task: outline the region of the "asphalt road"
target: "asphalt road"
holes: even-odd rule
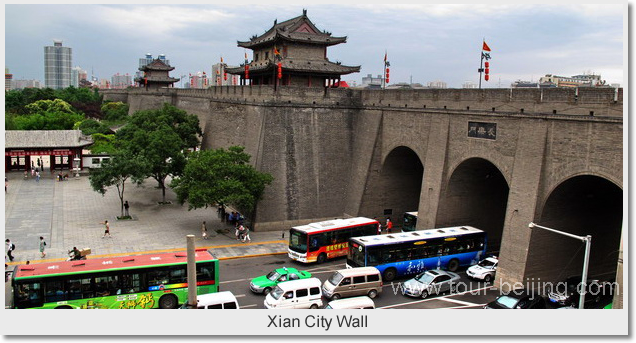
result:
[[[337,259],[321,264],[303,264],[291,260],[285,255],[272,255],[258,257],[227,260],[220,261],[220,290],[225,291],[230,291],[236,296],[241,309],[261,309],[265,308],[263,303],[265,296],[261,294],[254,294],[249,287],[250,280],[255,277],[263,275],[276,268],[287,267],[292,267],[302,270],[308,271],[323,282],[336,270],[345,268],[345,258]],[[463,269],[457,273],[462,277],[460,286],[454,294],[445,293],[438,295],[431,295],[425,299],[414,298],[403,295],[400,290],[401,283],[409,278],[399,279],[384,284],[382,293],[374,300],[377,309],[423,309],[446,308],[474,308],[481,309],[483,305],[495,299],[499,292],[490,285],[472,280],[467,277]],[[329,300],[323,297],[323,305],[327,304]]]

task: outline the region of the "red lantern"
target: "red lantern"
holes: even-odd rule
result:
[[[487,60],[485,63],[485,68],[489,68],[489,63]]]
[[[224,72],[224,80],[227,80],[227,74],[228,73]]]
[[[486,82],[487,81],[489,80],[489,76],[487,73],[484,78],[485,78]]]
[[[249,65],[246,64],[245,67],[245,79],[249,79]]]
[[[278,79],[282,79],[282,63],[279,62],[278,65],[278,76],[277,74]]]
[[[386,73],[385,82],[388,83],[389,83],[389,70],[390,72],[389,68],[386,68]]]

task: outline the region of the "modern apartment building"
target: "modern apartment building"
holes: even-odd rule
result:
[[[58,40],[54,40],[54,46],[44,46],[44,60],[45,82],[45,87],[55,89],[61,89],[69,87],[71,83],[72,48],[62,46],[62,41]]]
[[[115,89],[124,89],[128,87],[133,85],[132,78],[129,74],[121,75],[118,72],[117,74],[112,76],[111,79],[110,88]]]
[[[9,72],[9,68],[5,68],[5,91],[11,90],[12,89],[12,85],[13,75]]]
[[[83,80],[87,80],[88,76],[87,75],[87,71],[78,66],[71,68],[71,86],[78,88],[80,86],[80,82]]]

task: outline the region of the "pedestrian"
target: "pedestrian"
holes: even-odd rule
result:
[[[377,221],[377,233],[378,235],[381,234],[381,225],[377,218],[377,217],[372,218],[376,221]]]
[[[13,261],[14,259],[14,255],[13,257],[12,253],[15,249],[15,245],[12,243],[11,243],[10,239],[6,239],[5,242],[5,243],[7,250],[6,254],[9,259],[9,261]]]
[[[39,182],[40,178],[40,172],[38,171],[36,171],[36,182],[40,183]]]
[[[251,240],[249,234],[249,228],[242,225],[240,226],[243,227],[242,240],[243,243],[247,242],[251,242]]]
[[[242,231],[242,226],[238,225],[236,225],[235,228],[235,235],[237,240],[239,240],[241,239]]]
[[[108,220],[106,220],[102,223],[105,227],[105,231],[104,234],[102,238],[106,237],[106,235],[107,235],[112,238],[111,233],[110,235],[110,230]]]
[[[31,176],[34,177],[35,175],[35,168],[32,167],[31,170]]]
[[[206,225],[206,221],[203,221],[201,226],[202,234],[203,239],[207,240],[208,238],[207,228]]]
[[[46,255],[45,250],[46,245],[47,245],[45,241],[44,242],[44,237],[40,236],[39,250],[41,254],[41,256],[43,259]]]
[[[124,206],[125,212],[125,216],[129,216],[127,217],[131,216],[129,214],[129,205],[128,201],[125,201]]]
[[[391,233],[391,231],[393,227],[393,223],[391,222],[391,218],[389,217],[387,217],[386,226],[387,233]]]

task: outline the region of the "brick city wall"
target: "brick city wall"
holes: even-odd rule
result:
[[[510,282],[523,281],[530,237],[527,225],[541,213],[541,208],[556,185],[571,177],[584,174],[602,177],[622,188],[623,112],[622,89],[525,89],[365,90],[282,87],[275,91],[272,86],[224,86],[201,90],[167,89],[152,92],[141,89],[103,92],[106,100],[127,98],[131,113],[141,109],[159,108],[167,102],[198,116],[204,131],[202,147],[211,148],[244,145],[257,169],[272,174],[275,178],[258,207],[256,230],[286,229],[292,225],[341,216],[380,216],[387,203],[391,203],[396,214],[414,209],[399,194],[408,194],[415,181],[407,174],[386,167],[387,158],[402,147],[409,148],[423,167],[419,199],[419,228],[433,227],[446,219],[438,214],[441,200],[447,209],[471,200],[460,197],[441,199],[455,169],[463,162],[472,158],[480,158],[490,162],[500,171],[509,187],[500,254],[504,258],[497,276]],[[469,122],[496,125],[496,140],[468,137]]]

